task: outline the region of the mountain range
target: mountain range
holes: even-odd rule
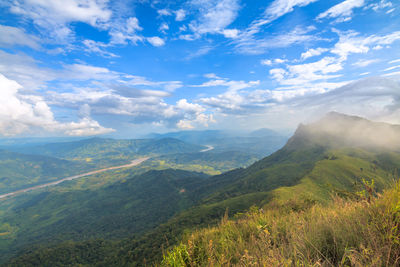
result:
[[[156,263],[161,261],[163,252],[171,248],[196,229],[218,224],[222,218],[233,218],[256,207],[267,210],[279,207],[292,210],[302,210],[316,203],[327,205],[334,196],[351,197],[364,188],[365,182],[373,182],[378,193],[394,183],[400,166],[399,126],[372,122],[362,118],[336,113],[329,113],[317,122],[306,125],[300,125],[294,134],[281,149],[245,168],[239,168],[214,176],[179,170],[153,170],[139,174],[130,174],[127,169],[121,179],[101,187],[75,189],[62,187],[20,196],[2,203],[0,225],[0,247],[3,261],[12,266],[35,265],[40,264],[44,266],[72,265],[125,266],[141,266],[145,263]],[[189,154],[168,158],[182,163],[194,156]]]

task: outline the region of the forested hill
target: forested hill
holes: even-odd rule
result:
[[[292,210],[305,210],[316,203],[327,205],[332,200],[332,195],[351,196],[364,189],[364,183],[374,181],[374,187],[379,192],[391,184],[397,177],[397,171],[400,167],[400,156],[396,142],[399,135],[398,126],[372,122],[359,118],[336,113],[330,113],[319,121],[308,125],[301,125],[293,136],[282,149],[246,168],[238,169],[219,175],[201,179],[191,191],[197,197],[192,206],[187,208],[164,223],[140,236],[112,241],[105,239],[63,243],[49,248],[31,249],[11,261],[15,266],[28,262],[34,264],[44,262],[50,266],[56,264],[97,264],[111,266],[141,266],[146,262],[160,262],[163,251],[180,242],[186,233],[220,222],[222,217],[227,216],[231,218],[255,206],[267,209],[283,207]],[[382,136],[389,137],[382,140]]]
[[[166,154],[183,153],[198,152],[206,148],[205,146],[187,143],[183,141],[174,138],[152,139],[122,139],[96,138],[98,137],[76,141],[52,143],[39,145],[10,147],[7,149],[22,153],[48,156],[77,161],[81,161],[98,165],[99,166],[111,166],[126,162],[134,158],[145,156],[163,155]]]

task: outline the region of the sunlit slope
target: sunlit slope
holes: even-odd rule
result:
[[[247,210],[253,205],[266,208],[293,204],[295,209],[302,209],[314,203],[327,203],[334,194],[352,194],[363,189],[362,184],[363,179],[367,181],[374,180],[378,191],[391,184],[397,177],[397,171],[400,166],[400,158],[396,141],[399,134],[397,126],[371,122],[361,118],[348,116],[336,113],[331,113],[319,121],[309,125],[301,125],[294,135],[282,149],[246,168],[238,169],[216,176],[206,178],[193,189],[192,193],[197,196],[194,206],[183,211],[155,229],[138,238],[102,243],[101,247],[106,249],[105,255],[97,257],[95,261],[102,264],[119,266],[127,263],[140,266],[146,261],[160,261],[163,249],[180,241],[184,233],[188,233],[196,229],[218,223],[225,213],[230,216]],[[67,243],[51,249],[51,253],[73,253],[82,243]],[[50,252],[46,250],[37,250],[22,257],[27,260],[36,260]],[[375,132],[382,136],[390,136],[384,141],[375,141]],[[94,259],[81,258],[77,263],[87,264]],[[88,250],[97,251],[97,245],[89,245]],[[393,141],[393,145],[389,145],[389,140]]]
[[[0,150],[0,193],[6,193],[30,186],[47,182],[59,179],[91,169],[94,166],[69,161],[47,156],[29,155],[2,150]]]
[[[44,243],[48,244],[65,240],[83,240],[93,238],[100,238],[115,239],[138,234],[157,226],[165,221],[176,213],[189,207],[196,201],[196,197],[193,193],[194,188],[207,176],[203,174],[177,170],[166,170],[164,171],[152,171],[117,182],[109,186],[95,190],[59,191],[49,191],[35,194],[33,198],[23,197],[16,200],[20,202],[0,218],[0,225],[4,230],[0,237],[1,254],[5,256],[13,250],[39,243]],[[11,226],[8,230],[7,225]]]

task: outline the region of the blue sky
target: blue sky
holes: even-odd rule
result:
[[[289,0],[255,1],[225,0],[154,1],[63,0],[0,0],[0,136],[83,136],[105,134],[123,137],[135,137],[151,132],[159,132],[183,129],[235,129],[248,130],[260,128],[293,129],[301,122],[312,120],[331,110],[394,123],[400,123],[400,2],[391,0]]]

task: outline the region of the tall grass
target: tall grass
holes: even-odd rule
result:
[[[353,200],[347,200],[335,197],[330,205],[309,204],[310,208],[300,209],[291,209],[290,206],[273,207],[263,210],[254,208],[237,220],[230,220],[223,218],[219,226],[200,230],[190,235],[180,245],[175,247],[165,255],[161,265],[166,266],[400,266],[400,234],[399,230],[400,216],[400,184],[398,183],[381,195]]]

